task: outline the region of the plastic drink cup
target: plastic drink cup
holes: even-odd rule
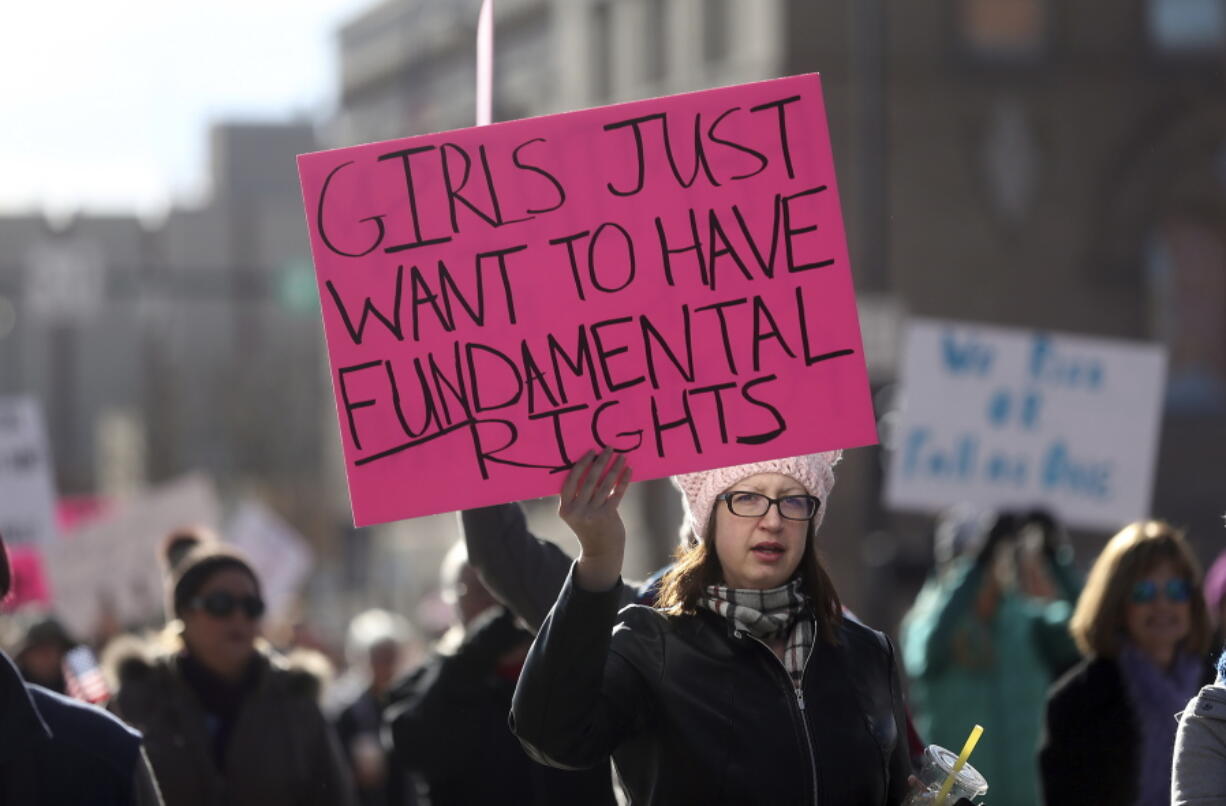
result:
[[[917,775],[924,789],[912,791],[904,801],[902,806],[927,806],[937,803],[938,795],[944,783],[953,770],[958,758],[957,754],[945,748],[935,745],[929,745],[924,751],[922,765]],[[988,783],[980,773],[969,764],[964,764],[954,780],[946,801],[947,806],[951,806],[960,798],[974,799],[985,794],[988,789]]]

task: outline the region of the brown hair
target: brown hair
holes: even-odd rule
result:
[[[1162,521],[1146,520],[1132,523],[1120,530],[1105,546],[1093,565],[1069,625],[1070,631],[1083,654],[1117,659],[1126,630],[1125,618],[1131,592],[1136,583],[1164,561],[1168,561],[1192,584],[1190,631],[1182,643],[1187,650],[1201,655],[1208,651],[1210,639],[1207,610],[1202,590],[1202,577],[1199,563],[1181,531]]]
[[[709,517],[703,541],[679,547],[674,554],[675,562],[662,579],[655,606],[681,614],[695,614],[707,586],[724,583],[722,569],[713,546],[716,517]],[[829,644],[838,644],[836,631],[842,620],[842,606],[834,586],[821,561],[816,547],[815,530],[811,519],[807,532],[805,548],[796,573],[802,581],[802,589],[814,604],[818,635]]]

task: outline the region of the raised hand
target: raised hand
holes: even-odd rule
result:
[[[575,534],[581,547],[577,571],[577,582],[585,589],[595,591],[608,590],[619,580],[624,553],[625,528],[617,508],[630,484],[631,472],[623,453],[615,455],[610,447],[598,454],[590,450],[576,463],[567,476],[561,492],[559,515]]]

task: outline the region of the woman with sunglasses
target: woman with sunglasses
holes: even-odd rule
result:
[[[182,625],[175,648],[151,659],[131,657],[117,661],[120,686],[111,708],[145,735],[148,752],[167,806],[343,806],[354,801],[348,774],[333,733],[317,707],[318,679],[309,672],[292,668],[257,640],[264,605],[259,577],[244,557],[202,530],[183,530],[168,536],[164,547],[168,608]]]
[[[1209,628],[1198,563],[1182,532],[1160,521],[1139,521],[1124,528],[1109,541],[1093,565],[1069,626],[1085,658],[1053,686],[1049,696],[1039,758],[1043,796],[1047,805],[1118,806],[1169,804],[1172,762],[1177,723],[1174,717],[1212,676],[1208,658]]]
[[[563,485],[559,513],[579,539],[581,551],[551,613],[536,636],[512,703],[512,727],[534,759],[565,768],[591,767],[612,755],[634,804],[899,804],[906,793],[909,768],[902,700],[893,648],[885,636],[842,616],[838,596],[819,558],[815,539],[824,501],[833,484],[837,451],[688,474],[673,479],[683,493],[688,539],[662,583],[656,608],[634,605],[617,612],[625,530],[617,509],[631,478],[624,455],[614,459],[608,449],[597,457],[590,452],[574,466]]]

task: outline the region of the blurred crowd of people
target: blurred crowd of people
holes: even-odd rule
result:
[[[244,556],[207,531],[187,528],[168,536],[163,547],[167,624],[153,634],[124,635],[71,657],[76,643],[50,612],[26,610],[0,615],[5,656],[0,665],[0,804],[133,803],[175,806],[449,806],[453,804],[602,804],[661,801],[703,754],[663,728],[659,737],[633,720],[667,721],[690,695],[672,690],[665,664],[656,701],[606,680],[600,693],[578,689],[564,669],[604,668],[606,651],[632,665],[642,647],[582,650],[577,630],[596,612],[636,605],[686,612],[685,576],[710,565],[726,580],[735,570],[702,548],[716,533],[700,507],[726,518],[809,519],[809,546],[821,515],[798,510],[828,494],[827,465],[768,466],[765,477],[804,480],[794,491],[725,501],[734,483],[763,476],[709,473],[680,484],[693,530],[683,533],[677,563],[642,583],[617,579],[598,602],[563,549],[532,534],[518,503],[462,512],[464,535],[440,568],[440,588],[455,617],[449,630],[430,641],[403,615],[372,609],[351,620],[341,670],[315,649],[272,646],[259,632],[265,607],[259,576]],[[1157,520],[1129,524],[1107,542],[1082,575],[1063,527],[1046,511],[990,512],[959,506],[938,520],[933,537],[935,568],[900,626],[898,675],[906,691],[906,711],[883,676],[886,722],[896,717],[899,731],[873,737],[893,748],[885,783],[870,790],[884,802],[900,802],[899,772],[919,762],[925,743],[958,749],[974,724],[986,729],[972,762],[989,783],[992,806],[1226,803],[1226,550],[1212,560],[1206,574],[1181,530]],[[833,597],[827,628],[858,673],[869,675],[881,650],[893,669],[894,647],[886,637],[878,647]],[[794,679],[803,713],[806,665],[788,665],[792,643],[824,645],[822,635],[762,634]],[[674,665],[700,664],[629,616],[616,629],[661,643]],[[654,737],[614,743],[590,754],[582,750],[594,731]],[[601,715],[595,701],[625,696],[635,713]],[[507,717],[556,704],[543,728]],[[748,607],[730,592],[727,602],[701,605],[717,612]],[[568,521],[590,554],[585,522],[572,513]],[[810,753],[852,753],[834,745],[851,739],[842,734]],[[716,692],[731,710],[748,692]],[[819,700],[818,720],[843,718]],[[749,511],[764,497],[766,512]],[[603,492],[615,499],[618,481]]]
[[[1207,578],[1182,531],[1155,519],[1130,524],[1110,539],[1092,564],[1083,582],[1074,564],[1070,545],[1057,522],[1047,513],[985,513],[958,508],[938,524],[935,540],[938,565],[902,624],[902,645],[918,727],[925,740],[957,748],[972,722],[982,724],[993,737],[977,754],[975,764],[991,783],[992,804],[1136,804],[1199,803],[1192,791],[1226,797],[1226,744],[1219,745],[1215,778],[1204,768],[1171,778],[1180,714],[1194,714],[1185,708],[1217,675],[1212,663],[1221,655],[1226,614],[1226,550],[1214,560]]]

